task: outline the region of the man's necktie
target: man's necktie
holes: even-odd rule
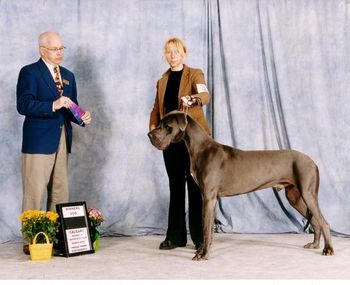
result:
[[[60,79],[59,75],[58,68],[56,65],[54,68],[55,79],[54,80],[59,93],[62,97],[63,94],[63,89]]]

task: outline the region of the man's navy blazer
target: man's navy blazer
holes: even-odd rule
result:
[[[67,135],[67,142],[68,152],[71,152],[72,140],[72,128],[71,121],[76,122],[73,115],[65,107],[53,112],[53,101],[57,100],[60,96],[51,73],[41,58],[38,62],[25,66],[20,71],[17,84],[17,109],[19,113],[25,116],[23,128],[22,153],[37,154],[50,154],[55,153],[58,149],[63,124],[65,126]],[[65,68],[60,66],[60,71],[63,84],[63,95],[68,97],[78,105],[76,85],[74,74]]]

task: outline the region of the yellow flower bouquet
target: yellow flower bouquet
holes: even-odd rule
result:
[[[48,212],[44,211],[36,210],[30,210],[22,212],[19,218],[22,223],[22,232],[25,239],[32,243],[35,236],[38,232],[43,232],[47,234],[51,242],[58,243],[57,233],[59,229],[59,224],[58,219],[59,215],[57,213],[49,211]],[[39,235],[37,242],[40,243],[45,243],[46,241],[44,235]]]

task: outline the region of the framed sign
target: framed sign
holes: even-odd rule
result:
[[[87,208],[85,202],[74,202],[70,203],[64,203],[56,205],[56,210],[59,216],[60,228],[59,235],[59,239],[60,255],[67,257],[79,255],[86,254],[94,253],[94,251],[90,236],[88,217]]]

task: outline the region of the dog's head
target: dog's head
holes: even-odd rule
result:
[[[149,132],[148,135],[153,146],[160,150],[166,149],[170,144],[170,143],[174,143],[178,142],[184,138],[185,131],[188,123],[187,120],[187,115],[183,112],[178,111],[174,111],[167,114],[161,121],[158,127]]]

